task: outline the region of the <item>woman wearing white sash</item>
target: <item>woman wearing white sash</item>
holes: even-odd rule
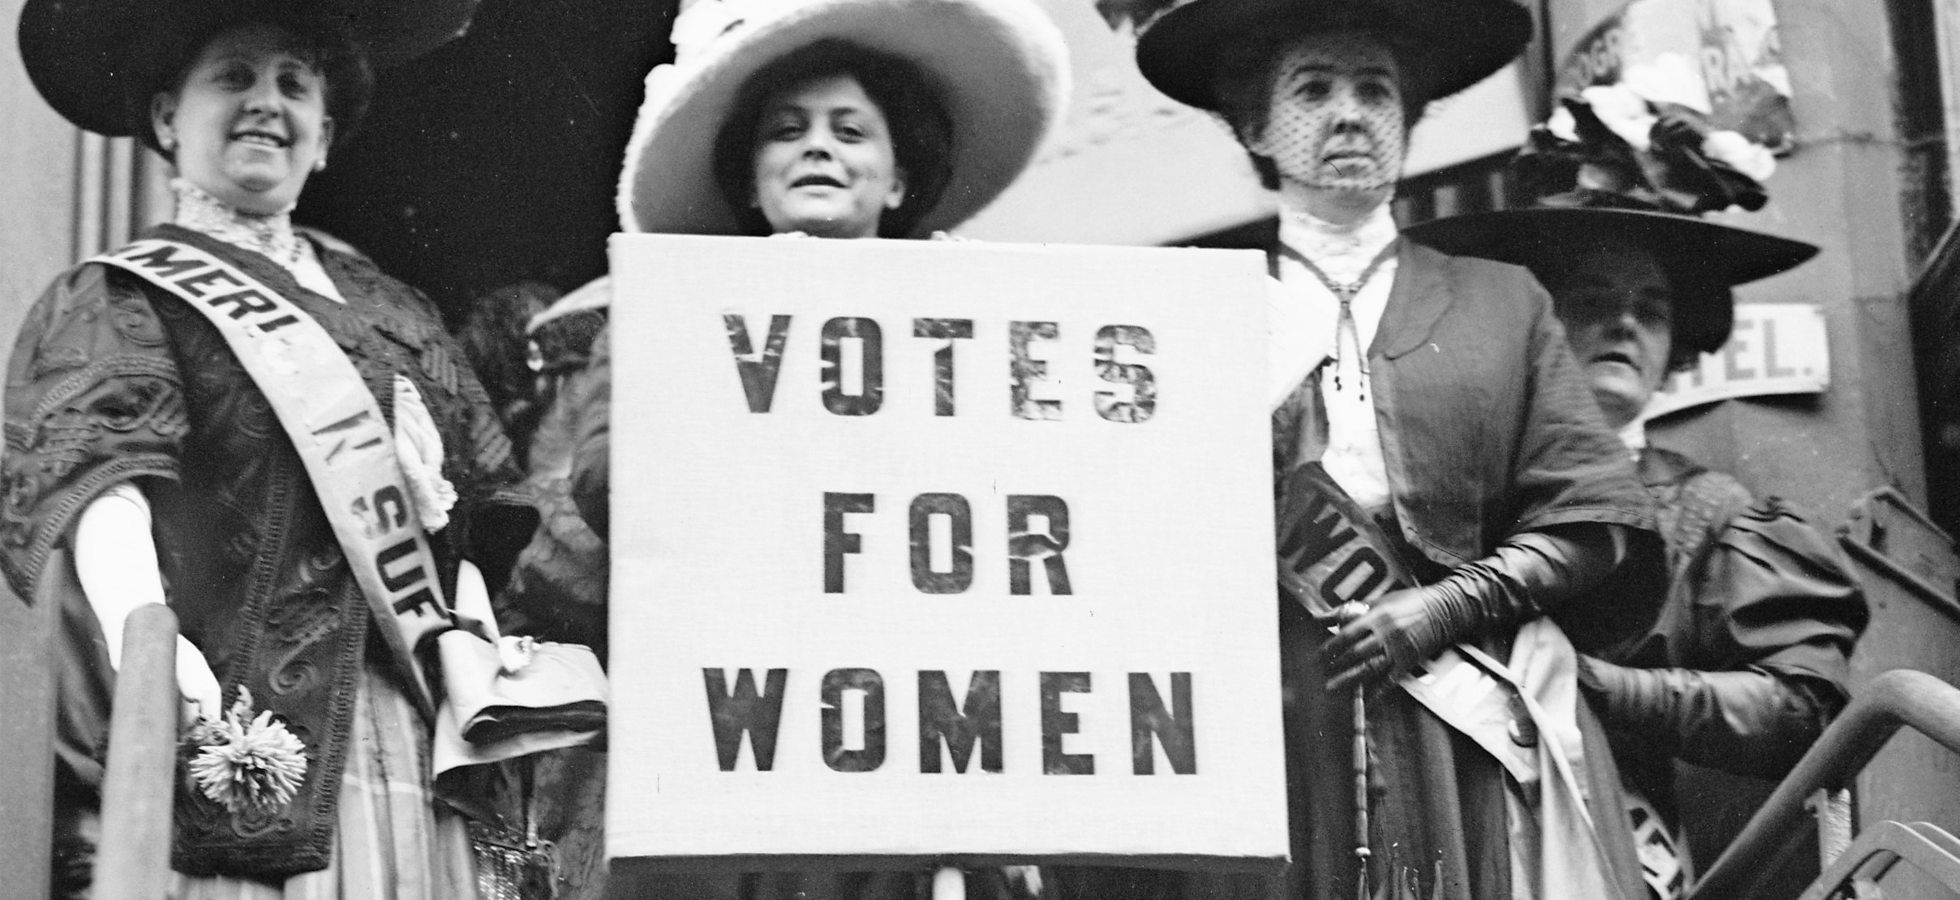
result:
[[[429,690],[407,647],[449,622],[444,599],[485,591],[483,575],[499,580],[536,519],[515,484],[508,448],[481,390],[427,299],[359,257],[292,226],[288,216],[308,178],[355,127],[372,89],[371,63],[399,62],[439,44],[464,26],[473,3],[344,2],[336,15],[305,14],[289,4],[195,0],[171,4],[34,1],[21,15],[22,55],[44,98],[75,125],[109,135],[133,134],[176,166],[177,215],[132,247],[63,272],[29,312],[8,368],[3,569],[20,597],[54,596],[62,606],[56,896],[85,896],[109,693],[124,615],[141,602],[168,602],[181,618],[179,685],[205,716],[236,715],[237,733],[209,727],[190,733],[176,809],[173,897],[445,900],[475,896],[465,825],[429,794]],[[374,504],[342,502],[349,484],[375,484]],[[354,412],[334,423],[303,417],[337,403]]]

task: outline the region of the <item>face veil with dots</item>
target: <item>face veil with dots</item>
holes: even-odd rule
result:
[[[1287,51],[1275,68],[1264,130],[1248,148],[1272,159],[1283,181],[1321,189],[1368,191],[1390,188],[1399,178],[1407,143],[1399,71],[1395,58],[1380,42],[1362,33],[1333,32],[1309,35]]]

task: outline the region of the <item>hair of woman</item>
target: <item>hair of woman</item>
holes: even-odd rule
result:
[[[354,37],[346,18],[294,9],[291,3],[254,3],[239,13],[235,5],[226,6],[226,15],[175,17],[139,34],[129,52],[133,76],[125,93],[131,122],[140,123],[135,131],[145,145],[174,163],[173,155],[161,146],[150,124],[149,108],[155,94],[180,91],[192,65],[212,39],[233,28],[263,23],[274,25],[286,33],[285,48],[314,66],[326,83],[326,112],[334,121],[336,142],[344,142],[358,127],[367,110],[374,88],[374,75],[368,57]]]
[[[900,205],[880,218],[879,237],[904,237],[938,201],[951,175],[952,125],[939,96],[922,69],[902,58],[839,39],[824,39],[790,52],[759,70],[741,88],[716,138],[713,165],[718,186],[747,233],[766,236],[771,230],[760,209],[753,206],[755,148],[764,104],[784,89],[843,74],[855,79],[886,119],[890,128],[896,165],[906,180],[906,194]]]

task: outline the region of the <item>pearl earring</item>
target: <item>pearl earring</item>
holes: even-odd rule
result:
[[[314,171],[322,171],[326,168],[327,162],[324,157],[317,160],[313,167]]]

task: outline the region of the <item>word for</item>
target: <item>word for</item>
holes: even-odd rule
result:
[[[945,671],[918,671],[918,742],[921,773],[943,773],[942,745],[955,773],[967,773],[977,750],[981,772],[1003,772],[1000,671],[974,671],[963,702],[957,704]],[[824,673],[820,689],[822,758],[831,770],[848,773],[875,771],[886,762],[888,734],[884,679],[875,669],[841,667]],[[789,671],[783,668],[768,669],[760,692],[752,669],[738,669],[732,691],[724,669],[702,669],[719,769],[727,773],[736,769],[742,737],[747,734],[757,771],[772,771]],[[1156,774],[1154,747],[1161,746],[1175,774],[1197,774],[1190,672],[1170,672],[1171,703],[1168,708],[1149,673],[1128,673],[1132,771],[1139,776]],[[1063,735],[1077,733],[1079,715],[1062,711],[1063,694],[1091,692],[1091,674],[1084,672],[1043,672],[1039,674],[1043,773],[1049,775],[1093,775],[1096,771],[1094,754],[1063,752]],[[862,691],[862,729],[847,749],[843,695],[848,691]]]
[[[868,416],[881,410],[884,397],[883,330],[875,320],[863,317],[834,317],[821,327],[822,399],[825,410],[840,416]],[[1094,367],[1103,382],[1130,387],[1128,401],[1113,391],[1095,391],[1092,402],[1099,417],[1116,423],[1143,423],[1153,416],[1157,399],[1156,381],[1148,366],[1116,362],[1116,346],[1128,346],[1141,355],[1156,353],[1153,333],[1139,326],[1117,324],[1100,327],[1094,342]],[[724,313],[724,324],[750,412],[769,413],[793,316],[773,315],[761,354],[754,351],[745,316]],[[1059,328],[1056,322],[1015,321],[1008,324],[1009,392],[1012,415],[1029,420],[1060,420],[1062,400],[1034,398],[1033,385],[1046,380],[1048,363],[1030,351],[1034,344],[1059,339]],[[942,342],[934,354],[935,416],[954,416],[956,407],[953,341],[973,338],[973,321],[969,319],[913,318],[912,336]],[[847,340],[857,343],[856,385],[847,385],[844,376]]]
[[[916,496],[910,505],[910,566],[912,581],[919,591],[931,594],[963,593],[973,581],[971,504],[961,495],[952,493],[929,493]],[[1032,594],[1031,563],[1041,561],[1050,593],[1062,596],[1073,593],[1063,553],[1069,542],[1069,510],[1060,497],[1044,495],[1006,495],[1010,595]],[[846,514],[875,512],[875,494],[824,492],[824,592],[845,593],[845,555],[861,553],[861,534],[844,530]],[[950,519],[950,571],[941,572],[932,569],[932,516],[944,516]],[[1037,516],[1046,520],[1046,533],[1032,530],[1029,521]]]

